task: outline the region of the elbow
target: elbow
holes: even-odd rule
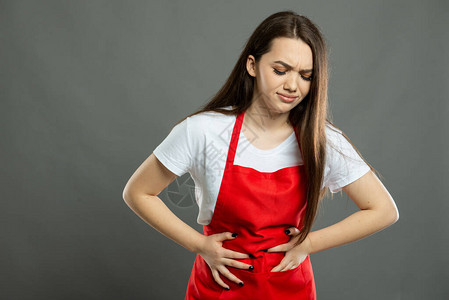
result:
[[[392,224],[396,223],[399,219],[399,212],[397,207],[393,199],[392,200],[391,205],[392,203],[392,208],[389,210],[391,210],[392,218]]]
[[[397,222],[399,219],[399,212],[395,204],[393,204],[388,210],[385,214],[385,220],[387,224],[387,226],[390,226]]]
[[[399,219],[399,213],[397,208],[395,208],[394,212],[393,224],[397,222]]]
[[[127,205],[130,206],[134,206],[136,202],[139,202],[142,198],[149,199],[150,197],[157,196],[151,194],[140,192],[142,191],[137,191],[136,189],[132,189],[127,187],[125,187],[122,193],[122,198]]]
[[[382,206],[375,209],[377,212],[377,219],[376,223],[380,231],[392,225],[398,221],[399,219],[399,213],[397,208],[394,202],[393,201],[388,204]]]
[[[137,197],[136,194],[135,194],[128,189],[125,188],[123,192],[122,193],[122,198],[125,203],[131,210],[135,211],[136,209],[136,205],[138,205]]]
[[[391,214],[389,218],[389,224],[390,226],[397,222],[399,219],[399,214],[397,210],[396,210],[392,213]]]
[[[131,202],[133,197],[131,196],[132,194],[127,186],[126,186],[123,191],[122,194],[122,199],[123,199],[126,204],[127,202],[127,204]]]
[[[122,192],[122,198],[126,204],[131,205],[142,193],[136,186],[131,184],[128,182],[125,186]]]

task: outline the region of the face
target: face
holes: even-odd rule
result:
[[[270,51],[261,56],[260,60],[256,63],[253,56],[249,55],[247,61],[247,70],[249,74],[255,78],[255,82],[253,99],[253,103],[267,109],[274,114],[279,113],[287,113],[304,99],[310,90],[313,65],[313,56],[311,48],[304,42],[300,39],[287,38],[281,37],[273,40],[272,46]]]

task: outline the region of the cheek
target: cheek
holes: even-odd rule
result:
[[[269,90],[273,88],[277,88],[278,86],[282,84],[282,76],[279,76],[275,74],[270,70],[266,70],[268,71],[264,71],[259,74],[258,75],[258,83],[260,87],[260,89],[265,90]]]
[[[267,79],[265,75],[266,74],[259,74],[258,78],[257,78],[259,89],[263,90],[266,89],[267,83]]]
[[[311,83],[310,82],[306,82],[302,81],[304,82],[298,87],[300,87],[300,91],[303,96],[305,97],[309,92],[311,87]]]

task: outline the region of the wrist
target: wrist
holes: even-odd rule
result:
[[[204,243],[206,239],[206,236],[202,234],[198,234],[200,235],[196,238],[195,244],[194,242],[192,252],[199,254],[200,254],[201,250],[202,251]]]
[[[311,241],[309,237],[309,235],[307,235],[305,239],[301,242],[296,244],[294,247],[294,248],[298,249],[301,253],[305,253],[307,255],[312,254],[312,248]]]
[[[304,241],[305,241],[306,246],[306,250],[308,254],[310,254],[314,253],[313,250],[312,244],[309,235],[307,235]]]

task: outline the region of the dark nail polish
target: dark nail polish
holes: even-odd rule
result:
[[[245,284],[243,282],[239,282],[239,285],[242,286]]]
[[[225,290],[231,290],[229,288],[225,288]]]
[[[237,237],[238,234],[236,233],[234,233],[233,232],[232,237]]]
[[[269,249],[264,249],[261,251],[267,252],[268,250]]]
[[[255,258],[255,256],[251,254],[249,254],[250,259],[251,258]]]
[[[287,235],[290,234],[290,230],[288,229],[284,231]]]
[[[255,267],[251,266],[250,265],[249,270],[253,270],[254,268]]]

